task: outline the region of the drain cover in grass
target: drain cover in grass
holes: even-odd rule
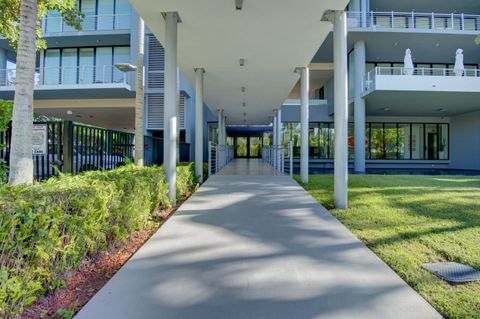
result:
[[[452,262],[443,262],[437,263],[424,264],[423,267],[436,275],[441,278],[451,283],[462,283],[476,281],[480,281],[480,272],[474,268],[463,264]]]

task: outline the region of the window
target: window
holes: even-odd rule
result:
[[[412,124],[411,129],[411,155],[412,153],[411,159],[418,160],[424,159],[424,124]]]
[[[410,124],[398,124],[398,159],[404,160],[406,159],[410,159],[410,137],[411,133],[410,128]]]
[[[74,49],[68,48],[70,49],[62,49],[62,57],[61,61],[62,65],[61,72],[62,73],[61,82],[63,84],[77,84],[77,48],[72,48]]]
[[[45,52],[44,69],[45,70],[44,75],[44,83],[47,85],[51,85],[60,84],[60,49],[50,49]]]
[[[320,136],[319,127],[318,123],[310,123],[309,132],[309,156],[315,158],[319,158],[320,156],[320,149],[319,140]]]
[[[113,26],[114,18],[114,10],[115,4],[114,0],[97,0],[97,6],[98,24],[97,26],[98,30],[110,30],[114,29],[114,24]]]
[[[115,47],[114,50],[114,59],[113,64],[120,63],[128,63],[130,58],[130,48],[128,47]],[[113,80],[114,83],[118,83],[123,82],[125,73],[120,71],[121,70],[114,69],[114,73]]]
[[[94,48],[81,48],[79,51],[79,84],[92,84],[94,80]]]

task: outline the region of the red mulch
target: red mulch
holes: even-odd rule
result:
[[[69,272],[65,276],[65,287],[46,294],[40,297],[30,306],[26,308],[20,318],[25,319],[36,319],[40,318],[49,319],[59,319],[64,317],[56,314],[58,310],[63,309],[73,310],[76,314],[135,253],[158,229],[167,219],[173,215],[180,205],[175,207],[158,211],[155,215],[159,217],[150,229],[138,231],[130,235],[129,238],[122,242],[114,245],[107,250],[85,259],[78,268]]]

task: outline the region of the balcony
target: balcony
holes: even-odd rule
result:
[[[102,31],[106,32],[115,31],[129,31],[131,27],[131,14],[107,14],[105,15],[86,15],[83,20],[82,24],[82,28],[80,31],[68,25],[64,20],[62,16],[47,16],[42,19],[42,29],[44,34],[72,33],[73,32],[95,32]]]
[[[364,80],[363,95],[367,102],[367,112],[372,115],[395,115],[408,116],[413,115],[436,116],[451,116],[480,109],[478,102],[480,98],[480,69],[467,69],[461,70],[433,68],[378,67],[366,74]]]
[[[380,12],[373,11],[369,12],[348,12],[348,26],[351,31],[358,29],[361,31],[396,31],[454,33],[478,34],[480,30],[480,15],[461,14],[449,13],[429,13],[407,12]]]
[[[134,76],[133,72],[125,73],[118,70],[113,66],[105,65],[104,66],[56,67],[47,67],[36,69],[35,76],[35,97],[42,99],[73,98],[85,98],[96,97],[100,98],[113,97],[131,97],[135,95],[131,91],[131,84]],[[16,69],[0,69],[0,98],[13,98],[13,94],[15,89],[16,73]]]

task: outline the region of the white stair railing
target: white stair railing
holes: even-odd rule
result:
[[[278,145],[264,146],[262,149],[262,160],[271,165],[275,169],[280,172],[284,174],[286,171],[286,163],[288,160],[288,168],[290,176],[293,176],[293,145],[291,141],[288,145]]]
[[[209,177],[217,173],[234,159],[234,149],[232,146],[224,145],[218,145],[210,141],[208,145],[208,175]]]

